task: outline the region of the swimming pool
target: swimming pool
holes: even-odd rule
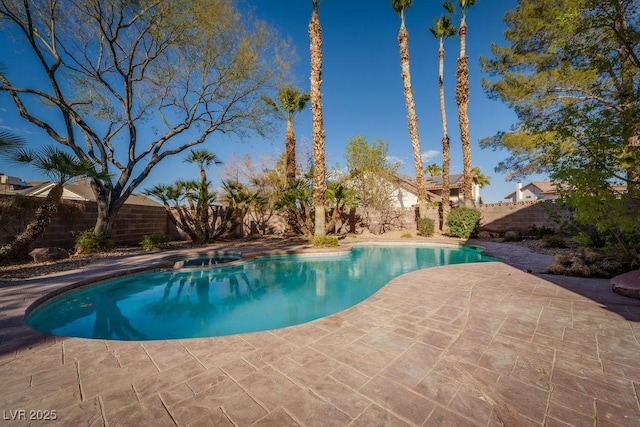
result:
[[[482,255],[480,249],[469,247],[401,246],[373,246],[355,246],[351,251],[335,254],[297,255],[257,258],[244,263],[193,270],[152,271],[120,278],[78,289],[54,298],[35,308],[28,317],[28,323],[33,328],[52,335],[115,340],[156,340],[219,336],[274,329],[303,323],[341,311],[366,299],[395,277],[414,270],[441,265],[496,260]]]

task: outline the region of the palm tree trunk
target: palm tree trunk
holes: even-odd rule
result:
[[[426,216],[426,195],[423,174],[423,166],[419,135],[418,131],[417,118],[411,83],[409,50],[408,41],[408,33],[403,21],[398,35],[399,49],[400,47],[401,74],[407,112],[408,128],[413,149],[414,165],[416,175],[417,195],[419,207],[419,214],[421,218]]]
[[[469,128],[468,113],[469,84],[468,67],[468,58],[465,53],[466,39],[466,25],[462,24],[459,31],[461,48],[461,55],[457,62],[456,102],[458,107],[458,118],[460,130],[463,159],[463,191],[464,207],[470,207],[473,205],[472,200],[472,179],[471,152]]]
[[[309,25],[311,66],[310,87],[310,95],[312,115],[312,123],[314,162],[314,190],[313,194],[314,214],[315,223],[314,228],[314,235],[319,236],[325,235],[325,208],[324,204],[326,184],[325,179],[326,174],[325,155],[325,135],[323,123],[322,106],[321,80],[322,68],[322,33],[317,6],[314,7]]]
[[[440,229],[444,234],[448,233],[448,228],[446,222],[450,209],[450,141],[448,135],[448,130],[445,105],[444,82],[444,54],[443,41],[441,38],[439,53],[439,97],[443,132],[442,145],[443,164],[442,169],[442,184],[440,218]]]
[[[292,183],[296,176],[296,140],[292,120],[288,118],[287,122],[287,126],[285,138],[286,156],[286,173],[287,185],[290,187]]]
[[[51,189],[44,202],[36,211],[34,220],[29,223],[25,229],[10,244],[0,248],[0,260],[4,259],[11,260],[21,260],[28,259],[28,254],[30,246],[35,240],[43,234],[57,212],[63,193],[63,184],[57,184]]]

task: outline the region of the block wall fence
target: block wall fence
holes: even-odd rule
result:
[[[564,219],[568,218],[568,212],[559,205],[551,202],[520,202],[481,205],[481,230],[499,233],[511,230],[525,232],[532,226],[558,228],[559,224],[556,218]],[[166,233],[177,239],[186,239],[185,233],[179,233],[169,220],[166,212],[162,206],[153,206],[125,204],[120,210],[116,218],[113,233],[115,243],[122,246],[139,244],[144,236],[155,233]],[[37,239],[33,247],[56,247],[73,248],[76,234],[93,228],[97,217],[97,206],[95,202],[68,202],[60,210],[44,234]],[[33,217],[35,210],[42,200],[38,198],[23,198],[29,207],[26,215],[0,209],[0,244],[9,243],[26,225]],[[386,229],[402,229],[415,230],[415,220],[416,214],[414,209],[395,210],[393,225]],[[269,221],[269,229],[275,232],[281,232],[284,227],[284,220],[275,214]],[[250,234],[256,228],[248,219],[242,234]],[[437,221],[438,209],[428,209],[427,217]],[[356,210],[356,216],[365,217],[361,211]],[[0,205],[4,198],[13,196],[0,195]],[[373,223],[376,219],[377,215],[369,215]],[[362,227],[356,227],[357,232],[361,231]]]
[[[55,246],[69,249],[74,247],[75,239],[74,234],[93,229],[97,218],[97,203],[89,201],[72,201],[64,204],[60,209],[44,233],[34,242],[34,247],[50,247]],[[167,214],[163,207],[125,204],[119,211],[115,221],[113,232],[113,238],[116,245],[126,246],[140,243],[144,235],[155,233],[172,233],[173,226],[169,223]],[[23,198],[27,199],[36,199],[24,202],[29,206],[28,214],[17,217],[16,213],[0,211],[0,244],[6,244],[32,220],[36,209],[42,202],[42,198]],[[0,195],[0,203],[8,196]]]

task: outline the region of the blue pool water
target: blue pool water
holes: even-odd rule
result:
[[[28,320],[30,327],[52,335],[117,340],[152,340],[219,336],[280,328],[306,322],[344,310],[366,299],[395,277],[414,270],[441,265],[485,261],[494,259],[482,255],[479,249],[467,247],[395,246],[360,246],[342,254],[268,257],[234,265],[186,271],[154,271],[130,276],[79,289],[54,299],[35,309]]]

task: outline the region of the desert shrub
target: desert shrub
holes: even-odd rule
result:
[[[315,247],[338,247],[338,238],[335,236],[331,236],[325,235],[323,236],[315,236],[310,239],[311,245]]]
[[[544,226],[544,225],[539,227],[535,224],[530,227],[528,231],[528,235],[534,238],[542,238],[546,236],[553,235],[557,233],[555,229],[551,227]]]
[[[400,237],[405,238],[410,238],[412,237],[412,233],[408,231],[404,232]]]
[[[542,238],[544,247],[549,248],[563,248],[567,247],[564,238],[558,235],[546,235]]]
[[[454,237],[467,238],[476,235],[480,225],[481,214],[479,210],[472,208],[466,208],[463,207],[452,209],[447,218],[446,222],[450,232],[450,235]]]
[[[517,231],[506,231],[502,237],[504,242],[515,242],[523,240],[521,234]]]
[[[143,236],[143,239],[141,243],[142,248],[147,251],[156,249],[160,249],[166,247],[168,243],[173,240],[171,237],[164,233],[156,233],[152,234]]]
[[[76,239],[75,250],[77,254],[91,253],[108,251],[112,249],[114,245],[111,235],[108,231],[103,230],[96,234],[91,230],[80,233]]]
[[[425,237],[429,237],[433,236],[435,228],[435,222],[433,219],[425,218],[421,218],[417,219],[417,225],[418,235]]]

